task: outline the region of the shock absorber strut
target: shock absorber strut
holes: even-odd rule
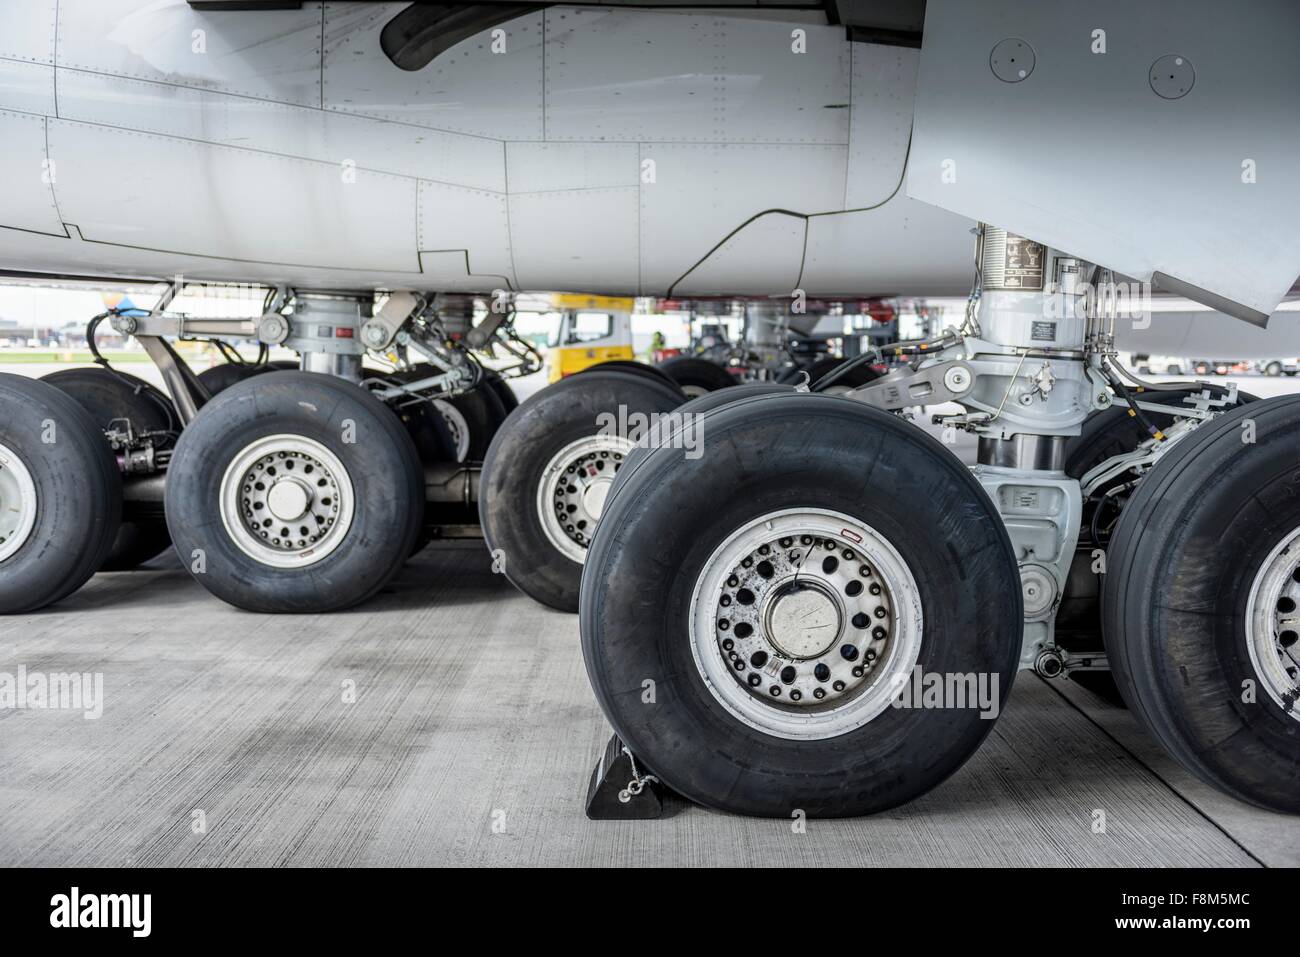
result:
[[[978,435],[978,463],[972,470],[1002,515],[1016,553],[1021,577],[1025,622],[1022,668],[1055,659],[1054,622],[1078,543],[1082,503],[1079,481],[1064,474],[1066,441],[1079,433],[1087,415],[1112,403],[1101,368],[1090,360],[1090,324],[1087,264],[1072,256],[990,225],[978,230],[976,283],[964,326],[932,341],[901,345],[900,353],[914,357],[912,363],[852,393],[854,397],[890,411],[955,401],[962,412],[936,416],[938,423]]]

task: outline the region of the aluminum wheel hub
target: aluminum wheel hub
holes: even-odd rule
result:
[[[1247,645],[1252,664],[1269,696],[1293,718],[1300,721],[1296,704],[1300,696],[1300,529],[1296,529],[1284,538],[1265,560],[1255,578],[1248,599],[1246,617]]]
[[[560,552],[579,564],[583,563],[598,521],[602,513],[616,474],[634,443],[622,437],[599,435],[581,439],[567,445],[554,455],[544,469],[537,499],[539,519],[547,538]]]
[[[305,567],[321,560],[341,545],[352,523],[355,499],[351,480],[340,460],[324,445],[304,436],[273,435],[250,444],[235,457],[223,476],[220,493],[220,509],[226,530],[240,550],[263,564],[283,568]]]
[[[20,458],[6,446],[0,445],[0,562],[4,561],[18,551],[29,538],[36,521],[37,505],[36,486],[30,472]]]
[[[697,580],[691,607],[691,645],[696,664],[712,694],[738,719],[769,734],[790,739],[828,738],[853,730],[880,714],[897,696],[918,660],[923,626],[919,593],[912,573],[890,543],[863,523],[841,513],[814,508],[779,511],[753,520],[731,534],[710,557]]]

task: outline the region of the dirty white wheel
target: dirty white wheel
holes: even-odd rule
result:
[[[348,608],[370,597],[391,581],[409,556],[424,522],[423,473],[413,441],[398,416],[367,391],[327,375],[298,371],[273,371],[237,383],[207,403],[183,432],[169,466],[165,494],[166,517],[177,551],[197,581],[223,600],[256,612],[313,614]]]
[[[1300,721],[1300,711],[1295,706],[1300,694],[1300,527],[1284,537],[1264,561],[1252,584],[1247,604],[1246,627],[1247,648],[1253,666],[1269,696],[1294,720]]]
[[[319,562],[336,549],[351,527],[356,499],[351,479],[341,461],[320,442],[299,435],[277,434],[252,442],[230,462],[221,481],[220,506],[223,523],[235,544],[252,559],[276,568],[302,568]]]
[[[1240,799],[1278,811],[1300,814],[1300,736],[1296,713],[1300,698],[1300,616],[1295,612],[1300,601],[1300,462],[1294,452],[1300,442],[1300,396],[1291,395],[1253,402],[1210,419],[1180,441],[1143,478],[1122,511],[1109,544],[1101,603],[1107,655],[1117,684],[1132,712],[1175,759],[1207,782]],[[1248,424],[1255,441],[1242,443],[1243,427]]]
[[[457,463],[468,459],[471,445],[471,429],[463,413],[452,403],[442,400],[433,400],[433,404],[450,431]]]
[[[486,543],[507,578],[528,595],[556,609],[575,612],[586,553],[597,520],[607,508],[608,492],[619,466],[634,445],[618,433],[633,433],[618,423],[656,422],[683,404],[680,390],[654,373],[595,367],[545,388],[516,408],[496,433],[483,464],[479,490],[479,512]]]
[[[0,444],[0,562],[4,561],[20,549],[29,538],[36,521],[37,505],[37,490],[31,473],[16,452]]]
[[[121,480],[116,460],[95,420],[74,398],[49,383],[0,372],[0,614],[26,613],[49,605],[71,595],[102,566],[118,532],[122,501]]]
[[[564,446],[546,464],[537,494],[537,509],[542,528],[551,544],[565,556],[580,564],[585,561],[586,552],[617,472],[635,443],[616,435],[582,437]]]
[[[730,811],[788,817],[797,809],[811,818],[869,813],[907,801],[939,783],[975,750],[996,717],[1015,673],[1024,626],[1014,552],[991,501],[959,461],[918,428],[854,402],[822,395],[762,395],[716,408],[701,422],[711,453],[692,459],[669,447],[637,452],[605,510],[584,567],[580,613],[584,657],[595,694],[620,739],[663,783],[693,800]],[[921,683],[943,691],[929,699],[915,691]],[[917,488],[926,489],[927,508],[915,507]]]
[[[849,732],[877,716],[895,699],[917,663],[923,629],[921,602],[915,578],[894,547],[877,532],[846,514],[818,509],[791,509],[760,516],[733,532],[706,561],[693,593],[690,632],[695,661],[711,693],[737,718],[756,729],[785,739],[828,738]]]

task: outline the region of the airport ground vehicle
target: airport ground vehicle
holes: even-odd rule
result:
[[[546,363],[548,381],[553,383],[583,370],[602,363],[634,360],[630,318],[635,306],[634,299],[609,297],[560,294],[551,297],[553,305],[560,311],[560,322],[554,338],[550,341]]]
[[[1298,8],[1280,0],[1227,8],[1207,0],[1096,1],[1087,15],[1125,32],[1109,49],[1071,7],[1014,0],[889,5],[765,5],[760,11],[474,5],[450,31],[441,5],[156,4],[145,0],[4,4],[5,30],[0,256],[11,271],[272,281],[299,290],[419,289],[466,293],[560,287],[589,293],[774,298],[953,294],[974,288],[964,325],[900,349],[909,363],[850,395],[757,394],[701,412],[702,456],[668,445],[625,455],[618,479],[590,492],[603,508],[578,595],[588,673],[605,712],[631,750],[671,786],[706,804],[747,813],[831,815],[878,811],[925,792],[958,767],[984,739],[1018,669],[1069,670],[1054,630],[1087,512],[1122,499],[1101,596],[1107,658],[1131,707],[1176,759],[1230,793],[1280,810],[1300,810],[1295,624],[1299,404],[1281,399],[1232,410],[1232,391],[1201,384],[1168,430],[1146,425],[1154,411],[1114,361],[1117,314],[1094,294],[1132,276],[1260,325],[1300,274],[1299,192],[1286,170],[1295,154]],[[168,465],[168,527],[177,546],[227,597],[262,588],[251,608],[322,611],[365,596],[414,547],[420,464],[383,400],[419,391],[412,382],[371,389],[301,372],[267,373],[230,387],[200,412],[183,370],[172,370],[177,415],[189,419]],[[0,532],[6,610],[67,594],[112,548],[116,473],[93,423],[56,393],[4,379],[1,496],[19,504]],[[373,325],[349,296],[303,294],[292,315],[307,370],[354,374]],[[1149,438],[1071,478],[1060,465],[1091,414],[1123,402]],[[946,423],[980,436],[981,464],[971,472],[894,412],[947,399],[965,408]],[[989,706],[896,706],[910,686],[929,675]],[[377,348],[428,323],[422,312],[393,307],[374,334]],[[469,470],[424,486],[463,505],[474,498]],[[61,535],[42,568],[27,563],[26,542]],[[1115,135],[1080,135],[1078,103]],[[252,323],[263,342],[282,336],[274,310]],[[248,558],[269,569],[262,583],[230,573]],[[979,229],[972,288],[968,232]],[[49,421],[64,441],[39,441]]]
[[[1254,368],[1259,372],[1266,375],[1275,377],[1283,374],[1293,376],[1300,372],[1300,359],[1292,358],[1278,359],[1264,359],[1255,363]]]

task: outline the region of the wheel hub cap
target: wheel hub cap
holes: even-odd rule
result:
[[[0,444],[0,563],[7,559],[20,549],[30,536],[35,524],[37,507],[36,487],[30,472],[20,458],[8,448]]]
[[[909,569],[889,542],[862,523],[840,513],[814,509],[779,511],[745,524],[720,545],[701,571],[692,600],[691,627],[692,652],[711,693],[741,721],[775,736],[798,739],[834,737],[864,724],[889,706],[918,659],[923,624],[918,589]]]
[[[285,479],[276,482],[271,488],[267,496],[267,508],[276,519],[290,523],[300,518],[307,512],[312,499],[311,491],[301,482],[296,479]]]
[[[774,647],[783,655],[792,659],[805,660],[817,658],[830,651],[841,631],[841,613],[836,600],[820,582],[791,582],[774,589],[765,619],[766,630]]]
[[[282,568],[306,567],[323,559],[342,543],[353,520],[354,490],[349,476],[341,461],[325,445],[302,436],[275,435],[254,442],[241,451],[228,466],[221,484],[220,505],[223,521],[232,540],[244,553],[265,564]]]

